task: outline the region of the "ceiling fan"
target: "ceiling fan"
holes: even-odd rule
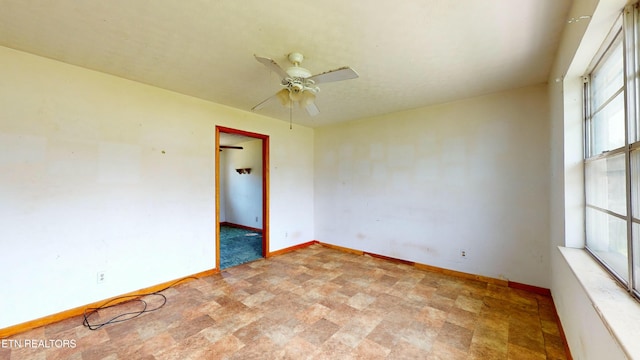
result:
[[[320,89],[316,85],[321,83],[325,83],[358,78],[358,74],[354,70],[347,66],[314,75],[308,70],[299,66],[304,58],[302,54],[294,52],[288,55],[288,59],[293,65],[285,70],[281,67],[272,59],[255,55],[256,60],[261,63],[281,77],[280,85],[284,88],[258,104],[251,109],[253,111],[258,110],[264,106],[267,102],[274,98],[279,99],[282,105],[292,109],[293,103],[298,103],[300,107],[304,107],[311,117],[319,114],[319,110],[315,104],[315,95]]]

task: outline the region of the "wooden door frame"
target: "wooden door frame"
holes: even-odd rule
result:
[[[220,150],[220,133],[225,133],[241,135],[256,139],[262,140],[262,254],[264,258],[268,257],[269,251],[269,157],[269,136],[237,129],[220,126],[216,126],[215,135],[215,165],[216,169],[215,174],[215,203],[216,207],[215,220],[215,241],[216,251],[215,268],[220,270]]]

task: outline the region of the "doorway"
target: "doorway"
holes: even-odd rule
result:
[[[216,269],[222,270],[239,264],[268,256],[269,248],[268,179],[269,170],[268,165],[269,136],[265,135],[216,125],[215,139],[216,143],[216,174],[215,178],[216,196]]]

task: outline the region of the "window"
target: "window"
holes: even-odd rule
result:
[[[637,60],[640,49],[638,42],[638,6],[628,6],[618,20],[595,58],[585,79],[585,164],[585,195],[586,249],[613,274],[631,293],[640,298],[640,145],[638,131],[638,71]]]

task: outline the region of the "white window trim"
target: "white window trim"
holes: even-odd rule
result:
[[[599,264],[583,249],[559,247],[560,252],[592,303],[593,307],[607,329],[617,341],[627,357],[631,359],[636,358],[640,353],[640,342],[638,338],[640,331],[640,304]]]
[[[552,201],[551,218],[558,216],[557,220],[552,220],[552,241],[554,254],[552,254],[552,294],[574,358],[597,359],[640,358],[640,343],[637,338],[640,331],[632,324],[640,324],[640,305],[585,250],[583,161],[584,157],[582,103],[582,77],[623,7],[636,0],[603,0],[589,1],[576,0],[569,12],[574,15],[592,15],[588,23],[568,25],[563,34],[563,40],[549,82],[552,93],[552,109],[560,113],[552,113],[552,120],[560,119],[563,123],[552,127],[562,135],[555,143],[561,153],[557,159],[562,165],[553,168],[552,178],[557,186],[558,200]],[[559,90],[555,89],[561,83]]]

